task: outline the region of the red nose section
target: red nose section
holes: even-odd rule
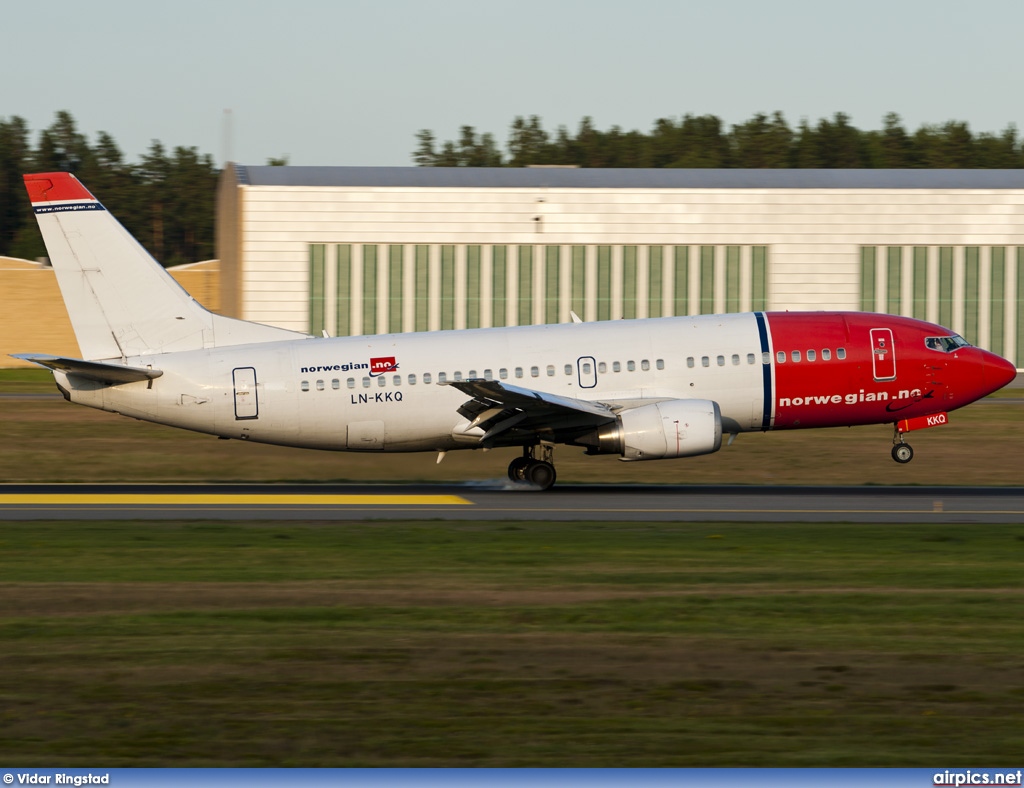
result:
[[[985,387],[993,392],[1006,386],[1016,378],[1017,371],[1014,364],[995,354],[987,353],[984,361],[982,376]]]

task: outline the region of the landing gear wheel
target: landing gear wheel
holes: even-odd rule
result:
[[[524,481],[527,468],[533,461],[528,457],[518,457],[512,460],[508,467],[508,476],[511,481],[518,482]]]
[[[898,463],[903,464],[909,463],[913,458],[914,452],[911,446],[905,443],[900,443],[893,446],[891,454],[893,459]]]
[[[555,483],[556,475],[555,468],[551,463],[544,461],[533,461],[527,467],[525,471],[525,479],[541,490],[547,490]]]

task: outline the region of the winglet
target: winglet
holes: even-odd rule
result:
[[[26,188],[33,206],[42,203],[73,201],[96,201],[95,197],[88,191],[74,175],[64,172],[29,174],[23,176]]]

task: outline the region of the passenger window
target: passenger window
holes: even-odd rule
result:
[[[520,367],[516,367],[515,370],[515,377],[518,379],[523,377],[523,369]]]
[[[428,372],[423,374],[423,382],[426,384],[431,384],[432,382],[432,377],[431,373]]]
[[[650,364],[648,360],[642,360],[641,363],[641,370],[644,371],[649,371],[650,367]]]
[[[846,353],[845,348],[839,348],[836,352],[837,359],[842,360],[846,358]]]
[[[755,354],[751,353],[750,353],[748,354],[747,355],[747,365],[751,365],[755,364]]]
[[[762,364],[769,365],[771,361],[770,353],[765,350],[762,354]]]
[[[362,384],[363,388],[369,388],[371,384],[371,378],[367,377],[363,377],[362,380]]]
[[[316,381],[316,387],[318,391],[323,391],[325,387],[324,381],[322,379]]]
[[[455,371],[454,374],[454,381],[457,382],[461,382],[463,379],[461,371]]]
[[[467,375],[467,379],[475,379],[478,377],[476,371],[474,370],[470,370]]]
[[[786,359],[786,355],[784,351],[778,351],[776,357],[778,363],[785,363]]]
[[[686,363],[688,368],[693,368],[695,365],[695,361],[694,357],[687,357]]]
[[[582,366],[582,370],[584,375],[590,375],[592,372],[592,368],[590,362],[585,362]]]
[[[339,390],[340,388],[340,380],[338,379],[332,379],[332,389],[335,390]]]
[[[552,365],[548,365],[546,369],[547,375],[547,376],[552,377],[555,375],[555,367]]]
[[[377,379],[378,383],[378,387],[385,387],[386,385],[386,378],[384,375],[380,375]]]
[[[601,374],[605,374],[607,371],[607,367],[606,362],[598,362],[598,372]]]
[[[710,358],[707,356],[702,356],[701,360],[702,366],[703,367],[709,367],[710,365]]]
[[[401,384],[401,376],[399,375],[394,375],[393,378],[393,385],[398,386],[402,385]]]
[[[447,382],[447,377],[445,372],[439,372],[438,375],[438,382],[439,384],[443,384]]]
[[[621,370],[621,366],[620,362],[616,361],[614,362],[613,363],[613,372],[618,374]]]
[[[484,369],[484,379],[488,381],[493,381],[493,371],[490,369]]]
[[[816,351],[812,349],[807,351],[807,360],[810,362],[814,362],[816,359]]]
[[[571,376],[572,372],[572,365],[568,364],[567,363],[564,367],[564,371],[565,375],[570,376]]]
[[[826,348],[821,351],[822,360],[827,361],[831,359],[831,349]]]
[[[719,366],[724,366],[725,364],[725,357],[722,355],[718,355],[716,359],[718,367]]]
[[[355,379],[353,378],[348,378],[346,382],[347,388],[350,389],[354,389],[355,387]]]
[[[801,362],[801,352],[798,350],[792,350],[791,353],[791,357],[793,362]]]
[[[416,385],[416,376],[415,374],[411,374],[409,375],[408,376],[408,381],[409,385]]]
[[[535,378],[539,376],[539,368],[536,366],[532,366],[530,371],[531,373],[531,377]]]
[[[508,377],[508,370],[505,368],[499,368],[499,378],[502,380],[506,380]]]
[[[737,354],[733,354],[731,358],[732,365],[737,366],[740,364],[740,356]]]
[[[300,384],[301,391],[306,392],[310,391],[310,386],[308,381],[301,381],[301,386]]]
[[[659,370],[664,370],[665,366],[665,363],[663,359],[657,359],[656,362],[656,369]]]
[[[631,371],[629,372],[635,371],[636,367],[636,365],[634,361],[630,360],[631,361],[627,361],[627,371]]]

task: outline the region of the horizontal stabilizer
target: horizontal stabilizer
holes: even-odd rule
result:
[[[53,370],[58,370],[67,374],[109,385],[115,385],[154,379],[161,376],[163,372],[157,369],[136,367],[40,354],[12,354],[12,357],[31,362]]]

